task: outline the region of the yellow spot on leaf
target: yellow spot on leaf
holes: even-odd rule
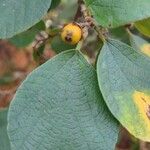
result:
[[[145,44],[141,46],[141,51],[145,54],[150,57],[150,44]]]
[[[144,121],[149,129],[150,129],[150,96],[142,92],[135,91],[133,94],[133,99],[139,111],[140,117],[142,117],[141,119],[143,118]]]

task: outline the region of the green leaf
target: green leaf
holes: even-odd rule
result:
[[[75,48],[75,46],[74,45],[70,45],[62,41],[61,37],[60,36],[60,35],[56,36],[55,36],[51,42],[51,46],[53,50],[57,53],[59,53],[63,51]]]
[[[111,0],[113,1],[107,0],[84,0],[86,4],[90,10],[92,14],[98,23],[103,26],[106,27],[112,28],[115,27],[130,23],[135,21],[150,17],[150,1],[148,0],[121,0],[123,1],[117,0]]]
[[[44,2],[41,0],[1,0],[0,11],[1,11],[0,16],[0,38],[9,38],[15,35],[28,29],[35,24],[41,20],[41,19],[47,11],[50,6],[51,2],[51,0],[44,0]]]
[[[50,5],[49,11],[56,8],[59,4],[61,1],[62,0],[52,0],[51,7]]]
[[[24,32],[17,35],[16,35],[10,39],[9,40],[11,43],[18,47],[24,47],[30,44],[35,39],[36,33],[37,35],[40,31],[45,30],[45,25],[43,21],[41,21],[28,30]]]
[[[123,43],[116,40],[109,40],[104,45],[98,59],[97,66],[98,81],[103,97],[112,113],[128,131],[136,137],[146,141],[150,141],[150,109],[149,111],[150,105],[150,59],[139,53],[131,47]]]
[[[45,44],[42,44],[39,48],[34,51],[33,52],[33,57],[35,61],[39,62],[40,60],[41,58],[42,60],[42,56],[45,49]]]
[[[146,19],[140,21],[134,23],[136,24],[134,24],[137,29],[144,35],[150,37],[150,18]]]
[[[129,44],[130,43],[129,38],[129,36],[127,32],[125,27],[121,26],[120,27],[109,29],[110,37],[116,39],[117,39],[127,44]]]
[[[130,37],[130,41],[133,48],[135,48],[135,50],[136,50],[142,54],[144,54],[146,56],[150,57],[150,43],[142,38],[136,35],[134,35],[131,33],[129,33]]]
[[[96,72],[87,62],[79,52],[75,50],[70,50],[58,55],[31,73],[23,83],[17,92],[17,93],[11,104],[8,119],[8,132],[11,142],[12,150],[16,150],[20,149],[25,150],[29,149],[34,150],[57,150],[95,150],[106,149],[113,150],[117,139],[118,131],[118,123],[111,115],[104,102],[100,93],[96,77]]]
[[[2,110],[0,110],[0,150],[10,150],[10,144],[9,139],[7,133],[7,114],[8,110],[6,109]]]

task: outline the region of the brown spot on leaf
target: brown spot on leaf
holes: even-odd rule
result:
[[[147,110],[146,114],[149,119],[150,119],[150,106],[149,104]]]

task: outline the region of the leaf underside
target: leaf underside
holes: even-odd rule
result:
[[[17,93],[10,106],[8,118],[8,132],[11,143],[12,150],[26,150],[30,149],[35,150],[94,150],[114,149],[118,133],[118,123],[112,116],[106,106],[102,98],[98,85],[95,70],[87,62],[79,52],[75,50],[70,50],[60,54],[32,72],[22,84]]]

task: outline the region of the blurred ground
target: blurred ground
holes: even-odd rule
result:
[[[18,87],[28,74],[34,69],[42,63],[43,63],[50,58],[55,55],[55,53],[49,49],[46,48],[43,54],[43,56],[40,63],[34,60],[33,57],[33,51],[32,47],[23,48],[19,49],[4,40],[0,40],[0,108],[5,107],[7,107],[12,99]]]

